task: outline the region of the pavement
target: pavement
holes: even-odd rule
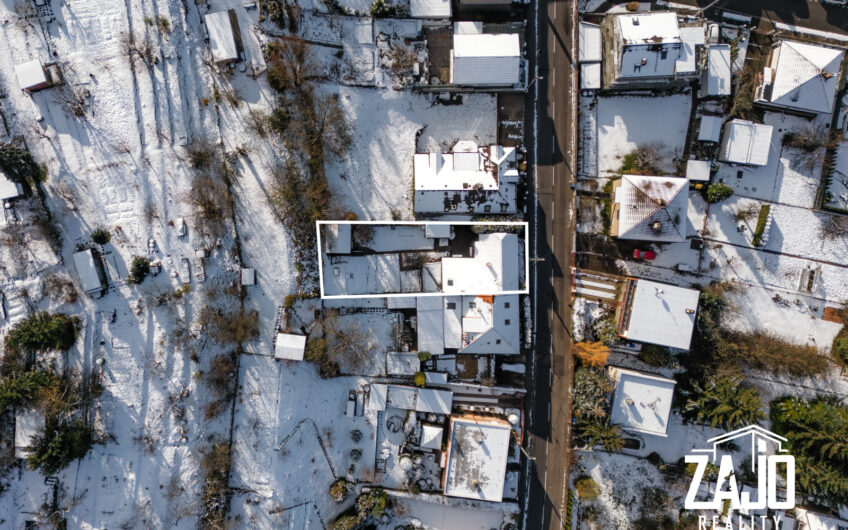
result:
[[[567,492],[571,428],[571,405],[570,386],[573,379],[573,363],[570,349],[572,256],[574,237],[572,183],[576,177],[577,72],[576,67],[577,12],[574,0],[538,0],[538,49],[532,54],[536,41],[535,24],[530,24],[531,66],[537,74],[529,90],[528,115],[532,117],[534,104],[538,112],[538,123],[528,120],[531,139],[530,165],[535,168],[535,184],[527,212],[536,235],[532,238],[533,276],[535,337],[531,373],[528,379],[528,409],[527,450],[531,457],[525,485],[525,529],[562,529]]]
[[[823,4],[817,0],[720,0],[704,13],[711,16],[715,10],[725,10],[743,14],[774,23],[778,22],[821,31],[848,35],[848,8],[830,4]],[[677,3],[703,8],[711,4],[714,0],[673,0]]]

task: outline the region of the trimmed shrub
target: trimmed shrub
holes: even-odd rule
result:
[[[419,361],[424,362],[428,361],[432,359],[432,355],[430,352],[424,351],[420,351],[418,354]]]
[[[712,203],[716,203],[726,199],[733,195],[734,191],[730,186],[722,183],[714,183],[707,188],[706,197],[707,202]]]
[[[579,499],[592,500],[598,497],[601,492],[601,487],[590,477],[585,475],[576,479],[575,484]]]
[[[339,478],[332,483],[329,489],[328,493],[335,503],[342,503],[347,499],[350,487],[350,483],[346,480],[342,478]]]
[[[425,387],[426,383],[426,378],[424,373],[422,372],[416,372],[414,375],[414,383],[417,387],[421,388]]]
[[[762,236],[764,232],[765,228],[766,222],[768,218],[770,210],[770,205],[766,204],[760,208],[758,216],[757,224],[754,233],[752,243],[754,247],[762,245]]]

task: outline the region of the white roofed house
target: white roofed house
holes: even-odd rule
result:
[[[663,437],[667,436],[668,421],[670,414],[676,381],[655,375],[617,367],[609,366],[608,371],[615,384],[615,389],[610,420],[611,424],[618,425],[629,431]]]
[[[510,423],[496,418],[469,416],[452,416],[450,423],[450,431],[447,449],[447,461],[442,479],[444,495],[496,502],[500,502],[503,498],[507,461],[512,437]]]
[[[763,70],[762,81],[755,89],[755,103],[767,106],[780,107],[805,115],[828,114],[833,112],[839,82],[844,50],[830,47],[788,40],[779,40],[771,51],[767,65]]]
[[[0,170],[0,200],[5,201],[18,197],[23,194],[23,187],[18,183],[8,179],[4,173]]]
[[[473,245],[473,257],[444,257],[441,261],[442,292],[449,294],[491,294],[506,291],[517,291],[519,287],[519,275],[521,274],[520,247],[518,235],[510,233],[493,233],[489,234],[480,234],[479,238]]]
[[[624,339],[670,347],[683,350],[689,350],[697,311],[700,292],[696,290],[642,279],[628,278],[619,310],[618,333]]]
[[[688,179],[674,177],[625,175],[613,185],[614,201],[612,205],[610,235],[622,239],[662,242],[682,242],[687,238]]]
[[[463,214],[485,213],[504,214],[514,214],[517,210],[517,189],[519,178],[515,148],[498,146],[479,147],[473,142],[459,142],[450,153],[422,153],[414,155],[414,212],[425,215],[432,215],[448,213]]]
[[[511,355],[520,353],[520,319],[518,295],[499,295],[497,296],[466,296],[420,297],[417,302],[417,323],[418,351],[425,351],[435,355],[448,353],[457,354],[502,354]]]
[[[206,14],[204,18],[209,36],[209,45],[215,62],[221,64],[236,62],[242,59],[243,47],[237,13],[232,9]]]
[[[610,71],[610,80],[612,85],[637,83],[646,81],[671,80],[675,78],[677,64],[683,52],[683,44],[676,14],[668,11],[659,13],[622,15],[612,17],[611,26],[611,35],[607,32],[612,41],[612,53],[608,54],[605,68]]]
[[[732,163],[761,166],[768,164],[773,128],[768,125],[757,124],[747,120],[735,119],[725,124],[719,155],[719,160]]]
[[[458,86],[479,87],[516,87],[521,84],[522,58],[519,34],[480,34],[454,34],[450,60],[450,83]]]

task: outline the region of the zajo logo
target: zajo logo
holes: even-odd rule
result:
[[[731,512],[741,510],[748,512],[768,509],[775,510],[788,510],[794,508],[795,490],[795,459],[781,446],[788,440],[756,425],[752,425],[708,440],[713,446],[709,449],[696,449],[684,457],[686,463],[693,463],[697,465],[685,502],[685,508],[689,510],[711,510],[722,512],[723,504],[728,500],[730,504],[726,521],[720,523],[717,515],[710,522],[706,516],[699,516],[699,528],[718,528],[719,524],[727,528],[732,528]],[[696,500],[709,463],[715,465],[720,445],[732,442],[740,446],[750,438],[751,459],[750,468],[757,478],[757,496],[752,496],[750,491],[744,491],[740,494],[736,476],[737,469],[732,455],[722,453],[718,470],[715,490],[712,500],[702,501]],[[785,477],[785,494],[782,499],[778,497],[778,471],[780,467]],[[779,527],[780,516],[773,516],[775,527]],[[757,517],[765,528],[765,514]],[[770,445],[774,447],[774,454],[767,454]],[[754,528],[755,517],[751,516],[750,527]]]

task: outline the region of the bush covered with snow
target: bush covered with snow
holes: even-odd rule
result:
[[[138,284],[142,283],[149,273],[150,271],[150,261],[147,257],[141,256],[136,256],[131,263],[130,273],[128,279],[129,283]]]
[[[733,195],[734,191],[732,187],[722,183],[714,183],[707,188],[706,197],[707,202],[712,203],[716,203],[726,199]]]

